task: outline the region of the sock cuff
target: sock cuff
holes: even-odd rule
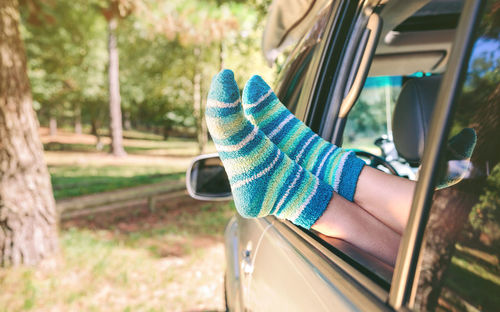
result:
[[[349,201],[353,201],[358,179],[360,174],[362,170],[366,163],[355,155],[352,151],[346,161],[344,165],[343,172],[339,186],[338,193]]]
[[[330,201],[333,196],[333,190],[331,186],[324,182],[319,180],[318,187],[314,195],[311,200],[306,206],[300,214],[295,220],[290,220],[295,224],[303,227],[309,230],[313,224],[320,218],[326,209]]]

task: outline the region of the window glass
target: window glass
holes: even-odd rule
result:
[[[500,8],[497,1],[488,1],[468,65],[466,77],[457,105],[452,123],[449,140],[465,128],[473,128],[477,136],[477,143],[470,159],[459,159],[460,149],[467,144],[468,139],[453,145],[453,151],[448,147],[442,154],[438,172],[440,176],[446,175],[464,179],[453,186],[435,192],[425,236],[419,282],[415,300],[415,310],[466,311],[498,311],[500,304],[500,141],[500,19]]]
[[[394,143],[392,130],[393,116],[394,109],[403,84],[408,80],[421,78],[424,74],[419,73],[408,76],[382,76],[368,77],[359,97],[348,116],[343,135],[343,147],[370,153],[380,157],[387,162],[397,171],[400,176],[406,177],[415,180],[418,169],[418,166],[410,166],[406,160],[399,156]],[[379,164],[373,163],[373,160],[366,159],[367,163],[385,172],[391,173],[385,166]],[[365,156],[358,155],[362,158]]]
[[[314,25],[311,26],[311,30],[303,37],[297,45],[290,53],[284,66],[280,71],[277,82],[276,93],[281,102],[285,104],[289,110],[294,114],[297,109],[298,101],[303,90],[305,80],[309,70],[314,53],[319,47],[323,37],[331,10],[331,5],[329,5],[321,11]],[[308,104],[303,102],[303,105]]]
[[[391,125],[392,113],[397,96],[401,88],[402,80],[402,76],[383,76],[381,77],[368,77],[361,93],[351,112],[349,114],[344,133],[343,142],[343,147],[361,149],[379,156],[382,155],[380,147],[375,143],[377,139],[388,139],[392,141],[392,129]]]

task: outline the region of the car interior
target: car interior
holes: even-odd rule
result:
[[[367,118],[367,113],[349,114],[343,140],[350,147],[372,152],[383,159],[371,164],[390,173],[386,168],[392,166],[402,176],[412,179],[416,179],[418,168],[424,150],[425,142],[438,92],[442,75],[446,68],[453,42],[463,1],[457,0],[427,0],[425,1],[385,1],[375,9],[375,14],[379,14],[382,21],[380,29],[380,39],[373,55],[366,82],[358,100],[353,106],[352,110],[356,110],[358,103],[364,100],[364,92],[369,97],[385,97],[385,103],[369,103],[373,109],[385,110],[385,120],[377,120],[386,131],[378,134],[371,133],[372,145],[367,148],[366,144],[358,144],[351,138],[350,142],[346,142],[346,134],[351,133],[356,129],[350,129],[354,118]],[[382,78],[400,78],[390,85],[376,84]],[[396,152],[391,151],[391,143]],[[359,124],[364,120],[357,120]]]

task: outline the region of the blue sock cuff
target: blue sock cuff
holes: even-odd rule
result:
[[[301,226],[309,230],[313,224],[320,218],[326,209],[333,195],[333,190],[331,186],[320,181],[317,191],[309,203],[304,209],[297,219],[291,222],[297,225]]]
[[[344,166],[343,172],[345,172],[342,176],[339,186],[338,193],[349,201],[353,201],[356,188],[360,173],[365,165],[365,162],[356,156],[352,151],[348,157]]]

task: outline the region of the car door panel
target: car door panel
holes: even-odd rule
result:
[[[370,291],[356,280],[351,277],[360,274],[348,264],[328,251],[314,246],[307,239],[307,235],[301,236],[301,230],[288,223],[275,218],[273,224],[265,233],[259,246],[258,255],[255,259],[253,269],[251,282],[248,288],[249,292],[246,299],[250,311],[274,311],[278,310],[289,311],[357,311],[361,310],[382,311],[387,309],[384,301],[388,293],[373,282],[370,285]]]

